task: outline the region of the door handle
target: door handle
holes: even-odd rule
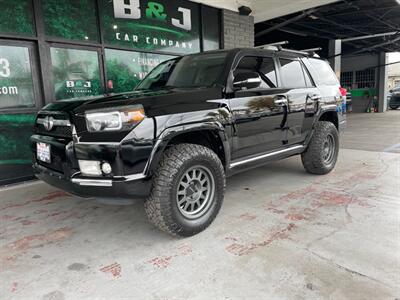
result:
[[[278,96],[274,98],[274,104],[278,106],[288,106],[288,101],[286,97],[282,96]]]
[[[317,94],[313,94],[315,95],[309,95],[309,99],[312,101],[320,101],[322,100],[322,96]]]

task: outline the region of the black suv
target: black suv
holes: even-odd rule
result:
[[[191,236],[205,229],[214,220],[223,202],[226,176],[273,161],[300,154],[306,171],[315,174],[326,174],[334,168],[338,155],[340,130],[345,127],[344,92],[328,63],[305,53],[282,49],[233,49],[184,56],[161,63],[132,92],[89,99],[81,99],[51,103],[38,113],[31,144],[33,155],[33,166],[37,177],[54,186],[81,197],[110,198],[144,198],[145,209],[151,222],[163,231],[182,236]]]

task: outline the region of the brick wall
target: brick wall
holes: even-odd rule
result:
[[[223,31],[223,48],[228,49],[242,47],[254,47],[254,17],[250,16],[241,16],[237,13],[232,11],[223,10],[222,15]]]

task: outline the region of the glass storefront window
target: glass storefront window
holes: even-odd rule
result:
[[[61,48],[51,48],[51,56],[52,68],[53,82],[56,100],[68,99],[73,98],[98,95],[102,94],[103,90],[101,83],[98,52],[91,50],[84,50]]]
[[[35,105],[34,89],[31,66],[31,61],[28,47],[10,46],[4,46],[0,45],[0,109],[9,108],[25,108],[34,107]]]
[[[53,0],[42,0],[44,16],[45,30],[47,36],[71,40],[76,40],[98,42],[99,40],[99,32],[97,24],[96,9],[96,5],[94,0],[71,0],[67,1]]]
[[[0,20],[0,32],[5,33],[21,35],[30,36],[35,36],[36,34],[34,24],[33,13],[32,0],[20,0],[16,1],[4,0],[0,0]]]
[[[107,44],[139,49],[156,50],[180,54],[196,53],[200,51],[200,38],[199,5],[190,1],[176,0],[159,0],[155,2],[147,0],[101,0],[101,20],[104,30],[104,40]]]
[[[107,49],[105,50],[106,60],[106,65],[107,81],[111,80],[113,85],[112,92],[118,93],[132,91],[143,78],[155,67],[163,61],[173,58],[175,56],[162,55],[145,53]]]
[[[219,10],[211,7],[203,6],[202,10],[203,42],[203,50],[208,51],[220,49],[220,38],[221,40],[220,31],[220,19]],[[210,26],[211,23],[214,26]]]

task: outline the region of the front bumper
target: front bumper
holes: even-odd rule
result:
[[[71,194],[86,198],[119,199],[126,199],[143,198],[149,195],[151,187],[151,179],[146,179],[144,175],[140,174],[123,177],[105,179],[89,178],[76,175],[68,178],[63,174],[34,163],[33,166],[34,173],[36,177],[53,186],[63,190]]]
[[[112,199],[125,199],[142,198],[146,197],[150,194],[151,184],[151,179],[144,175],[145,165],[147,161],[145,153],[143,154],[132,151],[126,156],[126,148],[144,152],[142,147],[136,147],[129,144],[125,145],[117,144],[76,144],[68,139],[37,135],[31,136],[31,143],[33,166],[35,176],[51,185],[78,196],[86,198],[90,197]],[[78,163],[78,159],[102,161],[106,161],[110,163],[113,171],[110,175],[97,177],[93,177],[83,176],[80,171]],[[36,145],[39,141],[51,145],[51,163],[47,164],[36,160]],[[133,160],[137,158],[137,162]]]

